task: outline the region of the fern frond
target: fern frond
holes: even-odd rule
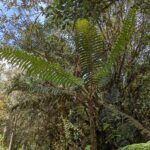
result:
[[[71,90],[64,89],[57,87],[51,85],[51,84],[43,82],[43,81],[35,79],[34,77],[34,81],[32,76],[32,78],[25,76],[18,74],[20,75],[15,76],[13,80],[12,79],[11,84],[7,89],[8,94],[9,94],[14,91],[18,91],[29,92],[33,94],[43,95],[47,96],[48,95],[53,95],[53,96],[65,94],[69,95],[73,95],[75,93]]]
[[[96,27],[91,24],[90,23],[90,22],[85,19],[79,19],[76,24],[76,40],[77,52],[79,53],[80,57],[80,63],[82,71],[86,73],[91,75],[93,71],[97,66],[99,60],[98,57],[100,57],[101,51],[103,47],[103,41],[101,37],[96,30]]]
[[[58,64],[51,64],[49,63],[45,60],[39,57],[37,57],[25,52],[17,50],[14,50],[10,48],[0,48],[0,58],[6,59],[8,62],[16,66],[17,66],[27,73],[29,75],[36,76],[43,80],[49,81],[54,84],[57,85],[61,85],[67,87],[75,86],[80,85],[82,84],[82,80],[79,79],[68,73]]]
[[[125,45],[126,47],[131,38],[133,32],[133,28],[135,24],[136,10],[136,8],[131,8],[126,19],[124,21],[122,29],[117,38],[115,43],[112,48],[111,53],[108,57],[107,60],[106,64],[105,64],[95,73],[94,78],[97,81],[101,80],[101,78],[106,77],[111,71],[111,69],[114,64],[120,55],[123,51],[125,47]]]

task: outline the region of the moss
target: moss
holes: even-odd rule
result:
[[[150,141],[146,143],[142,143],[129,145],[119,149],[120,150],[150,150]]]

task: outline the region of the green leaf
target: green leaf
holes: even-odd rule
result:
[[[136,9],[137,8],[131,8],[126,19],[124,21],[123,26],[121,31],[118,35],[116,39],[116,41],[112,47],[111,54],[108,56],[106,64],[104,64],[101,68],[97,70],[94,76],[95,81],[99,81],[103,78],[109,75],[110,72],[111,74],[111,70],[116,61],[123,52],[124,52],[125,46],[127,46],[131,38],[133,31],[133,29],[135,25]]]
[[[85,73],[89,78],[89,80],[92,80],[93,73],[95,69],[96,69],[99,64],[99,59],[96,58],[99,57],[100,57],[101,52],[103,48],[103,40],[99,33],[96,31],[96,27],[91,24],[88,20],[84,19],[79,19],[76,23],[76,42],[77,52],[78,52],[80,57],[80,61],[81,71]]]
[[[81,79],[75,77],[69,73],[64,70],[59,64],[52,64],[43,59],[39,57],[37,57],[23,51],[11,49],[12,48],[0,48],[0,58],[6,59],[8,62],[16,66],[17,66],[27,73],[29,75],[35,76],[39,77],[39,78],[50,82],[56,85],[59,85],[67,87],[78,86],[82,85],[82,83],[83,83]]]
[[[90,150],[91,149],[91,145],[87,145],[85,148],[85,150]]]
[[[106,123],[104,123],[103,126],[103,131],[107,130],[110,126],[110,124]]]

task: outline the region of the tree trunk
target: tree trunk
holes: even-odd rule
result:
[[[10,137],[10,141],[8,150],[12,150],[13,146],[14,133],[12,132]]]
[[[97,142],[96,129],[95,120],[93,116],[90,116],[90,134],[91,138],[90,136],[91,140],[91,150],[97,150]]]
[[[22,150],[25,150],[25,145],[23,143],[22,148]]]
[[[90,132],[91,146],[91,150],[97,150],[97,140],[96,129],[96,125],[95,112],[94,103],[91,97],[90,99],[89,97],[88,102],[89,111],[89,115],[90,119],[89,117],[90,121]]]

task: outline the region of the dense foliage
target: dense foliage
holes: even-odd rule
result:
[[[2,92],[0,98],[0,122],[3,122],[0,126],[0,142],[3,147],[8,147],[9,150],[47,150],[51,149],[74,150],[109,150],[115,150],[121,147],[134,143],[142,143],[150,140],[150,84],[149,33],[148,15],[150,11],[147,5],[147,1],[134,1],[127,0],[123,1],[103,0],[97,0],[91,1],[87,0],[81,1],[75,0],[61,1],[55,0],[51,1],[33,0],[27,1],[12,1],[3,2],[3,5],[9,9],[15,8],[20,11],[14,13],[11,17],[2,15],[0,19],[3,24],[1,31],[2,37],[0,51],[0,59],[7,62],[6,66],[8,69],[0,68],[1,76],[0,88]],[[128,146],[122,149],[128,149],[141,148],[142,144]],[[41,14],[46,18],[43,22],[39,21]],[[150,146],[147,143],[143,146]]]

